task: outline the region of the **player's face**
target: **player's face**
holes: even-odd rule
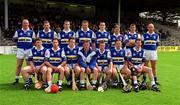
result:
[[[90,43],[88,42],[86,42],[83,44],[83,48],[86,50],[88,50],[90,46]]]
[[[29,27],[29,21],[27,20],[23,20],[22,25],[23,29],[28,29]]]
[[[75,45],[75,40],[73,39],[72,38],[69,42],[69,45],[72,49]]]
[[[136,41],[135,45],[138,47],[141,47],[142,46],[142,42],[143,41],[140,40]]]
[[[35,45],[37,45],[35,46],[39,48],[42,47],[42,41],[36,41]]]
[[[44,23],[43,27],[44,27],[45,30],[49,30],[50,28],[50,24],[48,23]]]
[[[99,46],[100,50],[104,50],[105,48],[105,43],[100,43]]]
[[[105,23],[100,23],[99,27],[101,31],[102,30],[105,30],[106,26]]]
[[[64,25],[64,29],[69,29],[70,27],[70,22],[65,22]]]
[[[89,24],[87,23],[89,22],[86,22],[82,23],[82,28],[84,29],[88,29]]]
[[[57,48],[59,44],[60,43],[56,40],[53,40],[53,47],[56,47]]]
[[[154,30],[154,25],[153,24],[149,24],[148,26],[148,30],[149,32],[153,32]]]
[[[136,30],[136,26],[130,26],[130,32],[135,32]]]
[[[116,41],[115,46],[116,48],[120,49],[121,47],[121,41]]]
[[[114,32],[118,34],[119,32],[120,34],[120,27],[115,27],[114,30]]]

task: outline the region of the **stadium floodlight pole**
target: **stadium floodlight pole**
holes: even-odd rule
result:
[[[118,23],[120,26],[120,21],[121,9],[121,0],[118,0]]]
[[[5,15],[4,13],[5,17],[5,21],[4,19],[5,23],[5,29],[8,29],[8,0],[4,0],[4,6],[5,12],[4,10]]]

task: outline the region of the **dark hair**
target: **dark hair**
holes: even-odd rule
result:
[[[76,40],[76,38],[72,37],[70,37],[68,41],[72,40]]]
[[[114,41],[116,42],[114,43],[117,43],[119,40],[122,44],[122,41],[118,39]]]
[[[43,41],[42,40],[41,38],[37,38],[36,37],[35,42],[39,41]]]
[[[57,40],[59,44],[59,39],[57,38],[55,38],[51,41],[54,42],[52,41]]]
[[[131,26],[129,27],[135,26],[135,27],[137,26],[133,23],[129,25]]]
[[[139,38],[135,40],[135,42],[140,41],[142,42],[142,39]]]

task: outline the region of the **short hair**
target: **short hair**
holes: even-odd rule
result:
[[[42,23],[46,24],[49,23],[49,22],[50,21],[46,20]]]
[[[82,24],[85,23],[89,23],[88,20],[84,20],[83,19]]]
[[[120,26],[117,22],[114,26],[114,28],[120,28]]]
[[[107,24],[103,21],[101,21],[100,20],[99,25],[102,23]]]
[[[140,41],[142,42],[142,40],[143,39],[139,38],[135,40],[135,42]]]
[[[64,23],[69,22],[70,24],[70,21],[69,20],[65,20]]]
[[[55,38],[51,41],[54,42],[52,41],[57,40],[59,44],[59,39],[57,38]]]
[[[130,23],[130,27],[135,26],[136,28],[136,24],[132,23],[131,25]]]
[[[37,38],[36,37],[35,42],[39,41],[43,41],[42,40],[41,38]]]
[[[72,37],[70,37],[68,41],[72,40],[76,40],[76,38]]]
[[[116,44],[119,40],[122,44],[122,41],[119,39],[115,40],[115,42]]]
[[[91,43],[90,42],[89,40],[85,40],[84,42],[83,40],[83,44],[87,43]]]

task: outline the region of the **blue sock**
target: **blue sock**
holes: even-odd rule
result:
[[[155,83],[157,81],[157,77],[155,75],[154,79]]]
[[[146,80],[146,75],[143,75],[143,82],[147,81]]]
[[[68,76],[67,79],[67,81],[71,81],[72,80],[71,76]]]

